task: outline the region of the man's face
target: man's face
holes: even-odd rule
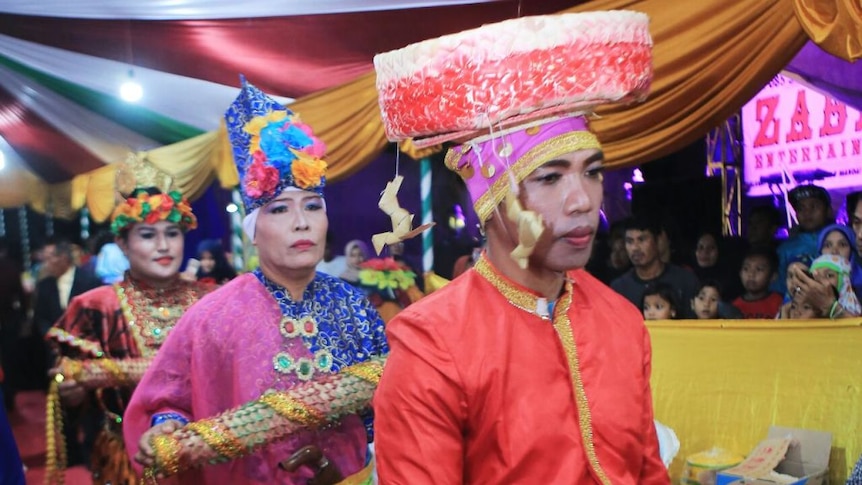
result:
[[[584,267],[590,258],[593,240],[598,224],[603,195],[602,179],[603,155],[599,150],[579,150],[562,155],[541,166],[523,180],[520,186],[520,199],[525,210],[535,211],[542,218],[544,230],[530,258],[531,266],[544,268],[554,271],[564,271]],[[503,214],[499,214],[490,222],[494,224],[503,219],[508,234],[517,235],[517,226]]]
[[[856,249],[858,254],[862,257],[862,198],[860,198],[852,212],[849,215],[852,228],[856,236]]]
[[[44,264],[48,274],[54,277],[58,277],[64,274],[72,264],[68,256],[58,253],[56,245],[50,244],[52,245],[46,245],[43,251]]]
[[[633,266],[638,267],[645,267],[650,265],[655,262],[659,254],[657,239],[653,233],[647,230],[627,229],[625,235],[625,247]]]
[[[808,197],[800,201],[796,210],[797,219],[800,226],[804,231],[810,232],[819,230],[826,224],[827,220],[828,209],[822,201],[816,198]]]

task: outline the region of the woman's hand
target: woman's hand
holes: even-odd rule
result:
[[[833,304],[836,301],[835,290],[831,284],[827,282],[818,280],[810,275],[807,271],[794,267],[793,270],[798,282],[798,286],[792,290],[792,296],[801,302],[805,302],[817,309],[823,316],[828,317]]]
[[[182,272],[180,273],[179,274],[179,278],[184,281],[190,282],[194,282],[198,280],[195,274],[187,272]]]
[[[63,405],[72,407],[76,407],[82,405],[86,398],[87,392],[77,381],[63,377],[61,367],[55,367],[50,369],[48,373],[50,378],[59,381],[58,391]]]
[[[137,462],[145,467],[149,467],[156,464],[155,453],[151,445],[151,438],[155,436],[173,433],[184,426],[183,422],[176,420],[167,420],[151,428],[141,436],[138,445],[138,451],[134,457]]]
[[[787,303],[782,304],[780,308],[778,319],[789,319],[790,317],[790,312],[791,302],[787,302]]]

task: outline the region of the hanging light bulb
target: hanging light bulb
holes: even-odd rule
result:
[[[143,95],[143,90],[140,84],[135,81],[133,68],[128,71],[128,78],[120,85],[120,95],[122,100],[132,103],[139,101]]]

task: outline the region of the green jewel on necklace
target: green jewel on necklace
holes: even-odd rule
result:
[[[273,361],[274,369],[278,372],[284,374],[289,374],[292,370],[295,364],[292,357],[288,354],[284,352],[280,352],[275,356],[273,357]]]
[[[297,375],[300,380],[306,381],[310,380],[314,372],[314,368],[313,364],[310,359],[304,358],[299,358],[297,361],[296,371]]]

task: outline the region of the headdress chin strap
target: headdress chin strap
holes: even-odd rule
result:
[[[261,208],[257,208],[250,212],[243,218],[242,225],[243,230],[251,242],[254,242],[255,234],[256,222]],[[294,191],[295,192],[302,192],[303,190],[296,187],[288,186],[282,192]],[[321,198],[323,209],[326,210],[326,203],[325,199]]]

